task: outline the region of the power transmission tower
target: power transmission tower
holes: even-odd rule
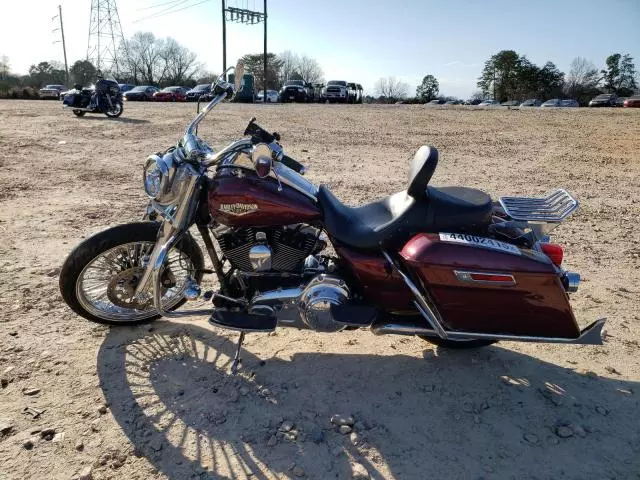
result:
[[[117,75],[120,73],[122,65],[118,58],[118,49],[124,40],[119,16],[116,4],[116,0],[91,0],[91,8],[87,56],[87,60],[91,61],[96,68],[104,72],[111,72]]]

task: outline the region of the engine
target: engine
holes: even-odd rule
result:
[[[269,291],[255,295],[251,300],[249,312],[253,314],[260,314],[275,315],[279,323],[294,327],[311,329],[322,332],[335,332],[346,328],[347,324],[337,321],[331,308],[346,305],[350,302],[350,292],[344,280],[336,275],[320,274],[312,278],[306,285]]]
[[[351,295],[347,284],[337,273],[335,264],[327,257],[317,255],[327,246],[320,230],[308,225],[298,224],[275,228],[237,228],[221,227],[213,232],[225,257],[238,271],[246,288],[244,294],[251,298],[248,310],[251,314],[276,316],[280,324],[326,332],[334,332],[344,329],[347,325],[336,320],[332,308],[350,303]],[[261,277],[260,272],[271,273]]]
[[[233,267],[245,272],[261,271],[282,272],[300,272],[304,267],[304,262],[307,257],[321,252],[326,246],[326,242],[321,236],[321,231],[308,225],[298,224],[275,228],[230,228],[224,227],[214,233],[222,251]]]

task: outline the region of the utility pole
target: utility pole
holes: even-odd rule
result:
[[[59,14],[53,17],[52,16],[52,21],[59,16],[60,28],[56,28],[51,31],[56,33],[57,29],[61,31],[61,41],[59,40],[53,42],[54,44],[61,42],[63,46],[64,61],[65,63],[66,83],[69,87],[69,73],[67,60],[66,49],[65,37],[64,33],[62,16],[61,5],[58,6]]]
[[[59,14],[60,24],[62,39],[63,50],[65,66],[66,78],[67,85],[69,88],[69,83],[70,81],[69,76],[68,61],[67,63],[66,45],[64,32],[61,5],[58,6],[59,10]]]
[[[226,72],[227,65],[226,58],[226,4],[225,0],[221,0],[222,8],[222,33],[223,55],[223,72]],[[226,79],[226,73],[225,75],[225,81]]]
[[[263,99],[263,103],[267,103],[267,84],[268,86],[267,79],[267,0],[264,0],[264,55],[263,59],[264,63],[263,65],[264,69],[264,78]]]

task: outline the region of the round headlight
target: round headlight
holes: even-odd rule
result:
[[[158,164],[159,157],[154,155],[148,159],[143,170],[144,186],[145,192],[151,199],[155,199],[161,192],[163,172]]]

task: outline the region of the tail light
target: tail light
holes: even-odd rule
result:
[[[560,267],[562,263],[564,253],[563,249],[560,245],[552,243],[541,243],[541,249],[544,254],[547,255],[554,265]]]

